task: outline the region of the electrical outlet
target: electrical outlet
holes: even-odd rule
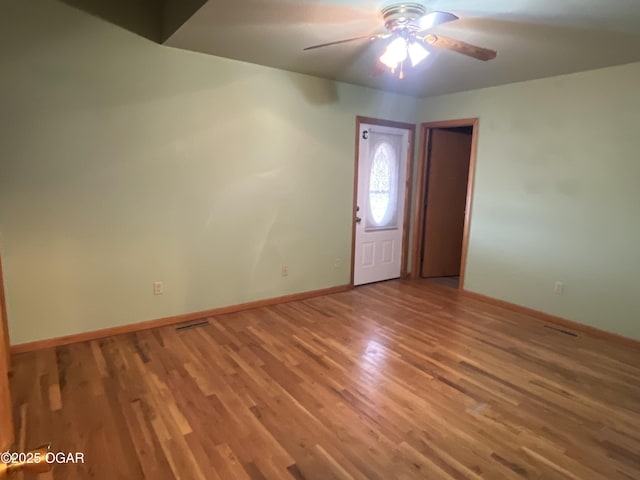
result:
[[[565,286],[563,282],[557,281],[554,285],[554,290],[555,294],[560,295],[561,295],[565,292],[564,291]]]
[[[282,266],[281,271],[281,276],[283,277],[287,277],[289,274],[289,270],[288,266]]]
[[[164,293],[163,282],[159,281],[153,283],[153,291],[154,295],[161,295]]]

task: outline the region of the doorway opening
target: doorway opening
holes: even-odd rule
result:
[[[413,149],[416,125],[358,116],[356,120],[355,173],[352,238],[351,285],[355,286],[398,278],[405,278],[407,274],[411,190],[413,165]]]
[[[412,254],[412,278],[425,278],[445,286],[463,290],[468,243],[475,161],[477,146],[478,119],[462,119],[452,121],[425,123],[421,125],[421,136],[414,224],[414,232]]]

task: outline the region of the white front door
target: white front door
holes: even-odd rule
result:
[[[381,126],[362,123],[360,127],[357,190],[354,268],[354,285],[359,285],[396,278],[401,276],[405,201],[409,143],[409,130],[400,128]]]

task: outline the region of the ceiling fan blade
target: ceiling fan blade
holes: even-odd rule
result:
[[[321,48],[350,42],[368,39],[369,40],[374,40],[379,38],[383,38],[387,36],[386,34],[380,34],[376,35],[369,35],[351,38],[322,44],[310,46],[303,49],[304,51]]]
[[[426,30],[436,26],[454,21],[459,19],[459,17],[451,13],[438,11],[434,11],[425,15],[418,20],[418,23],[420,30]]]
[[[438,35],[429,34],[424,37],[424,41],[429,45],[454,51],[479,60],[486,61],[494,59],[497,55],[496,51],[472,45],[462,41]]]

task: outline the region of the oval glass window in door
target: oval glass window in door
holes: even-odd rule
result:
[[[369,181],[369,190],[368,194],[370,215],[367,227],[370,229],[394,227],[396,222],[397,196],[397,167],[398,159],[394,148],[388,142],[382,142],[376,146],[371,163],[371,169]]]

